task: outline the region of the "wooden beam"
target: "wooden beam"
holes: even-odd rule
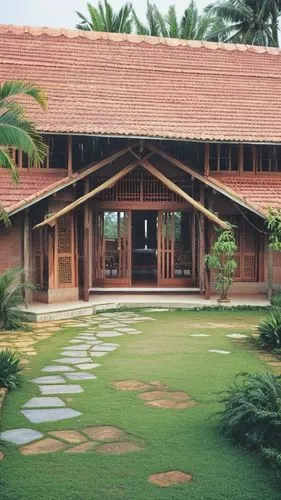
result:
[[[29,282],[31,278],[30,273],[30,266],[31,260],[30,249],[31,251],[30,244],[30,218],[29,213],[27,210],[24,215],[24,219],[23,240],[23,255],[24,275],[24,279],[27,284]],[[27,290],[25,290],[25,298],[27,302],[30,302],[32,296],[31,291]]]
[[[72,139],[72,135],[68,135],[67,150],[67,164],[68,176],[70,176],[71,175],[73,171],[72,166],[72,143],[73,143]]]
[[[205,253],[205,219],[202,213],[200,213],[199,216],[199,280],[200,294],[203,295],[205,290],[205,265],[204,261]],[[204,186],[202,183],[200,186],[200,202],[203,206],[204,204]]]
[[[83,297],[84,301],[89,302],[89,202],[86,202],[84,206],[84,245],[83,268]],[[89,194],[89,179],[87,178],[85,182],[84,190],[85,194]]]
[[[204,215],[215,224],[224,229],[228,229],[230,228],[229,224],[220,219],[219,217],[211,212],[201,203],[195,200],[173,182],[169,179],[163,174],[155,167],[146,160],[141,160],[139,164],[148,171],[155,177],[159,179],[169,189],[184,199],[190,204],[197,210]]]
[[[218,180],[219,179],[212,178],[212,179],[205,177],[197,172],[193,169],[186,165],[182,162],[173,157],[162,150],[149,143],[146,147],[151,151],[165,159],[173,165],[189,174],[194,178],[200,181],[206,185],[219,192],[225,196],[256,214],[265,219],[267,216],[266,212],[249,203],[241,196]]]
[[[139,161],[137,160],[117,173],[112,177],[104,182],[99,186],[94,189],[88,193],[84,195],[65,207],[64,208],[45,220],[35,226],[34,229],[38,229],[40,227],[47,225],[53,226],[58,218],[77,208],[78,206],[92,198],[101,192],[106,189],[112,188],[117,182],[132,171],[139,165]]]
[[[268,245],[268,280],[267,299],[270,301],[272,297],[273,291],[273,252],[272,248]]]

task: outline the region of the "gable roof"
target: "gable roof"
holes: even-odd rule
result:
[[[223,176],[222,181],[219,177],[208,177],[214,186],[222,187],[225,195],[233,199],[233,197],[240,197],[242,201],[243,199],[245,204],[244,206],[266,218],[269,208],[276,209],[281,209],[281,177],[275,174],[265,175],[260,174],[254,175],[244,175],[240,177],[239,175],[230,175],[228,174]]]
[[[0,69],[1,79],[22,79],[34,81],[46,91],[49,101],[47,113],[39,110],[37,105],[28,101],[28,113],[42,132],[166,138],[198,140],[258,142],[281,142],[281,55],[280,49],[229,44],[222,44],[109,33],[88,32],[75,30],[39,28],[0,25]]]

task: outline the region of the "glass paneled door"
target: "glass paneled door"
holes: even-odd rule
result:
[[[96,214],[95,235],[95,256],[94,260],[95,270],[95,283],[106,286],[130,286],[131,282],[131,211],[98,210]]]
[[[191,213],[182,211],[158,211],[158,286],[186,286],[191,285],[192,264],[191,249]]]

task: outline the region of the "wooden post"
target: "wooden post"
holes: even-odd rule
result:
[[[202,296],[205,290],[205,265],[204,261],[205,253],[205,220],[203,215],[202,212],[199,216],[199,270],[200,268],[199,277],[199,281],[200,293]],[[200,187],[200,204],[201,202],[204,206],[204,186],[201,182]]]
[[[84,247],[83,270],[83,297],[84,301],[89,302],[89,202],[87,201],[84,205]],[[86,195],[89,191],[89,180],[88,177],[85,181],[85,185],[84,190]]]
[[[67,167],[69,177],[71,175],[73,171],[72,166],[72,136],[70,135],[68,136],[67,151]]]
[[[48,228],[48,268],[49,274],[48,278],[49,284],[49,290],[55,288],[55,266],[56,268],[54,261],[55,257],[54,246],[54,233],[55,229],[53,228]]]
[[[31,235],[30,226],[30,220],[29,213],[27,210],[24,215],[24,221],[23,244],[23,253],[24,275],[24,279],[27,284],[31,279],[30,272],[31,255],[30,254],[30,239]],[[32,294],[30,290],[25,290],[25,298],[27,302],[31,302]]]
[[[191,227],[191,248],[192,264],[191,262],[192,267],[191,271],[192,283],[194,287],[196,280],[196,212],[194,208],[192,212]]]
[[[209,143],[205,143],[205,153],[204,170],[204,174],[207,178],[209,176],[210,162],[210,147]]]
[[[268,245],[268,280],[267,299],[270,301],[272,297],[273,289],[273,252],[272,248]]]

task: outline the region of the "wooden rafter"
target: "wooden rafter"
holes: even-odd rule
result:
[[[266,218],[266,213],[262,210],[256,207],[255,205],[248,202],[242,197],[234,191],[216,179],[212,178],[212,179],[206,177],[200,174],[184,163],[157,147],[150,143],[145,146],[151,151],[169,162],[174,165],[174,166],[191,175],[191,177],[198,180],[210,188],[214,189],[235,202],[253,212],[263,218]]]
[[[115,184],[117,182],[132,171],[139,165],[139,161],[136,161],[124,168],[113,176],[91,191],[68,205],[45,220],[35,226],[34,229],[37,229],[46,225],[53,226],[58,218],[77,208],[77,207],[91,198],[92,198],[102,191],[106,189],[112,188]]]
[[[230,227],[226,222],[222,220],[216,215],[210,211],[201,203],[195,200],[178,186],[174,182],[169,179],[163,174],[155,167],[146,160],[140,161],[140,165],[153,175],[153,176],[157,178],[172,191],[180,196],[197,210],[205,216],[214,223],[219,226],[223,229],[229,229]]]

